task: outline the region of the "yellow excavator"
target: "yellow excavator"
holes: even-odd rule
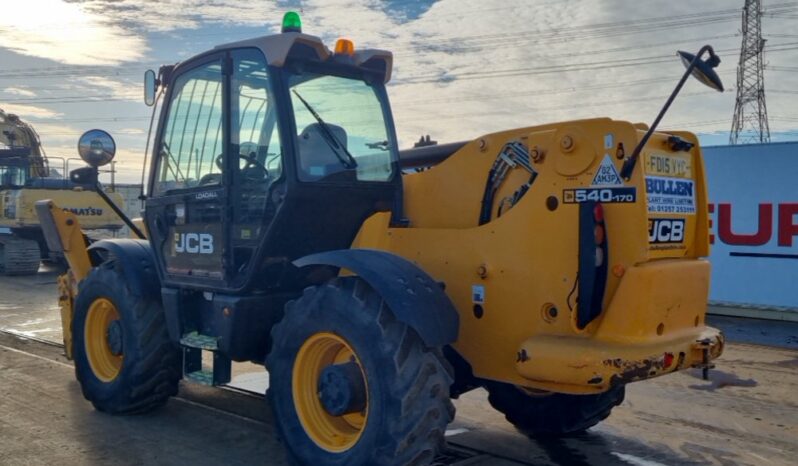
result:
[[[56,158],[48,159],[33,127],[23,121],[16,115],[7,113],[0,109],[0,272],[9,275],[23,275],[37,273],[41,260],[60,260],[51,254],[46,245],[35,210],[35,202],[44,199],[53,199],[61,206],[77,215],[86,230],[117,230],[124,226],[122,222],[96,193],[79,180],[66,179],[68,160]],[[122,199],[118,194],[110,193],[116,203],[120,203]]]
[[[343,38],[330,50],[320,38],[302,33],[298,14],[287,13],[282,33],[220,46],[179,63],[145,73],[145,103],[161,108],[154,140],[145,211],[135,239],[103,240],[86,247],[76,217],[48,200],[36,204],[50,248],[65,252],[71,271],[60,282],[66,349],[85,397],[100,411],[119,415],[152,411],[177,393],[180,379],[217,386],[230,382],[231,360],[262,363],[270,375],[267,395],[281,439],[297,465],[429,465],[444,445],[444,432],[455,413],[450,399],[479,386],[488,390],[490,403],[521,431],[533,437],[569,435],[595,426],[623,401],[627,384],[695,367],[707,372],[724,347],[724,335],[704,323],[710,277],[706,181],[698,139],[688,132],[656,131],[658,123],[691,73],[718,91],[723,87],[714,69],[720,61],[708,45],[695,55],[679,52],[688,69],[652,126],[598,118],[514,129],[481,136],[469,142],[426,146],[400,152],[386,90],[393,64],[390,51],[358,48]],[[87,137],[81,153],[93,167],[109,162],[110,138]]]

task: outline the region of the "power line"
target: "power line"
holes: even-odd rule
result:
[[[466,72],[446,75],[449,79],[456,80],[500,78],[524,75],[533,75],[570,72],[587,71],[634,66],[645,66],[658,64],[671,61],[672,57],[668,55],[661,56],[629,58],[577,64],[553,65],[546,67],[508,69],[502,70],[490,70],[482,72]],[[32,104],[30,103],[62,104],[121,101],[135,101],[139,94],[108,94],[88,96],[54,97],[21,98],[17,99],[5,99],[4,102]],[[414,84],[436,82],[442,81],[440,75],[413,76],[399,81],[393,85]],[[796,43],[774,44],[775,51],[797,50]],[[535,92],[529,95],[552,95],[549,91]],[[482,95],[480,99],[493,98],[489,95]]]
[[[654,23],[653,27],[657,29],[671,29],[675,27],[683,27],[715,21],[719,19],[730,20],[736,18],[737,9],[727,9],[681,15],[672,15],[604,23],[598,23],[576,26],[549,29],[544,31],[515,31],[511,33],[471,35],[452,37],[436,41],[427,39],[421,45],[427,47],[435,45],[460,44],[465,41],[477,42],[492,41],[500,41],[504,47],[513,44],[513,39],[523,38],[545,43],[546,39],[551,39],[561,41],[570,41],[582,39],[595,38],[595,34],[608,34],[613,32],[632,33],[653,31],[650,23]],[[70,72],[70,66],[20,69],[0,72],[0,77],[32,77],[31,74],[24,73],[18,75],[13,72],[33,71],[31,72],[45,71],[59,73]],[[103,70],[117,71],[119,67],[96,65],[83,66],[79,65],[71,65],[82,72],[89,69],[99,72]],[[148,66],[158,66],[156,62],[127,62],[141,67]],[[412,44],[404,47],[415,50],[419,44]],[[781,4],[798,8],[798,3]],[[402,50],[401,46],[392,49],[396,52]]]

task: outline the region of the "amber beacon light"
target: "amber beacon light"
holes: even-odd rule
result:
[[[335,54],[347,55],[351,56],[354,55],[354,44],[350,39],[341,38],[337,40],[335,47]]]

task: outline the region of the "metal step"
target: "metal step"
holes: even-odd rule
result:
[[[195,348],[208,351],[218,351],[218,339],[219,338],[200,334],[197,332],[192,332],[183,336],[180,341],[181,345],[192,348]]]
[[[230,358],[218,352],[217,338],[199,334],[195,331],[181,337],[183,357],[183,373],[185,378],[190,381],[205,385],[223,385],[229,383],[231,379],[232,362]],[[212,355],[212,361],[209,369],[203,365],[203,351],[209,351]]]
[[[184,374],[185,378],[191,381],[202,385],[211,386],[215,385],[213,379],[213,371],[205,370],[200,370]]]

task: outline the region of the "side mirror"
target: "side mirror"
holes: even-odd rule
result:
[[[116,149],[116,145],[112,137],[107,132],[97,129],[86,131],[80,138],[78,144],[78,151],[80,156],[87,164],[96,169],[96,168],[110,163],[114,158]]]
[[[145,72],[144,77],[144,101],[147,106],[153,106],[155,102],[157,86],[157,81],[156,76],[154,71],[150,69]]]

